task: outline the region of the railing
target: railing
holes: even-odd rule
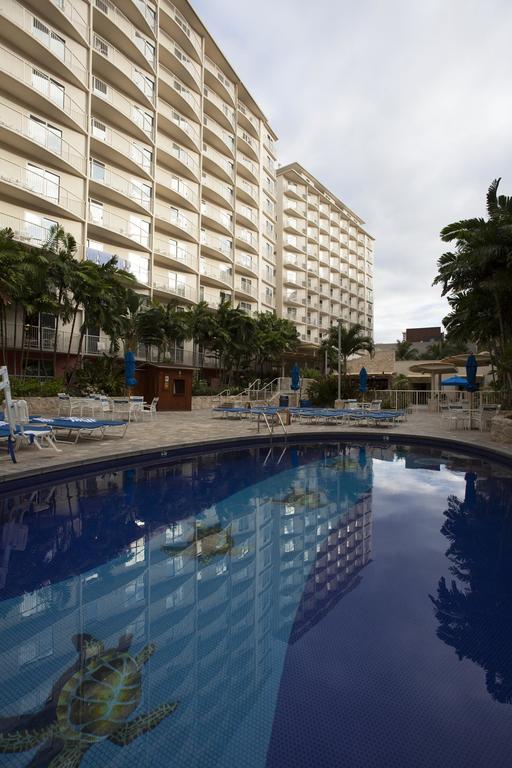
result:
[[[160,44],[169,50],[179,60],[186,70],[190,73],[197,84],[199,84],[201,80],[201,69],[186,53],[173,38],[161,29],[160,34]]]
[[[94,0],[94,6],[106,16],[111,19],[112,23],[126,35],[141,52],[144,57],[154,69],[155,63],[155,54],[151,55],[146,47],[144,53],[137,44],[136,29],[129,19],[117,8],[111,0]]]
[[[236,182],[236,186],[240,189],[244,191],[249,195],[255,200],[258,200],[258,188],[253,184],[244,179],[239,176],[237,176]]]
[[[156,28],[156,17],[155,12],[150,9],[147,4],[144,0],[134,0],[135,5],[137,6],[140,12],[147,22],[149,27],[155,32]]]
[[[181,246],[172,245],[167,241],[159,239],[155,239],[153,250],[156,254],[179,262],[197,271],[197,255],[191,253]]]
[[[0,0],[0,14],[4,16],[20,27],[32,37],[39,41],[43,46],[61,60],[70,71],[74,73],[80,82],[85,83],[87,79],[87,70],[85,65],[75,56],[55,30],[21,5],[17,0]]]
[[[212,234],[203,230],[201,230],[200,242],[201,244],[221,252],[232,259],[233,253],[233,246],[231,240],[219,238]]]
[[[224,270],[216,268],[204,263],[200,263],[200,275],[211,278],[224,283],[231,286],[232,278],[232,269],[228,268]]]
[[[178,194],[196,207],[198,203],[198,194],[180,178],[167,171],[158,165],[156,173],[156,179],[157,183]]]
[[[161,10],[165,11],[167,13],[173,18],[175,22],[190,41],[195,50],[199,54],[201,54],[202,50],[201,38],[190,26],[186,19],[183,15],[170,0],[162,0]]]
[[[233,206],[234,196],[234,188],[219,181],[209,174],[203,172],[202,176],[203,186],[204,186],[216,192]]]
[[[232,179],[234,179],[234,165],[232,161],[221,153],[214,149],[209,145],[205,143],[203,146],[203,157],[209,158],[225,171],[226,174]]]
[[[90,169],[90,177],[91,181],[101,184],[116,191],[120,194],[132,200],[148,211],[150,210],[151,206],[152,191],[151,184],[147,194],[132,181],[129,177],[125,177],[108,167],[95,165],[91,160]]]
[[[147,150],[149,153],[153,153],[151,147],[139,146],[130,141],[127,137],[97,118],[91,118],[91,137],[102,142],[126,157],[128,157],[146,173],[151,174],[152,164],[149,154],[145,154],[143,150]]]
[[[204,96],[207,100],[216,105],[219,110],[225,115],[231,125],[234,127],[235,123],[235,111],[220,97],[215,93],[212,89],[205,85],[203,89]]]
[[[211,72],[222,84],[233,99],[235,90],[234,85],[213,61],[207,56],[205,56],[205,68]]]
[[[234,136],[222,128],[219,123],[206,115],[203,115],[203,123],[205,127],[217,136],[231,153],[234,153],[235,144],[234,143]]]
[[[148,137],[153,138],[154,132],[154,123],[152,114],[150,119],[144,110],[124,96],[121,92],[94,76],[92,93],[97,97],[111,104],[114,109],[118,111],[126,117],[144,132]]]
[[[200,143],[200,133],[198,128],[173,107],[169,105],[159,98],[158,105],[158,109],[159,117],[164,117],[177,126],[189,137],[194,141],[198,147]]]
[[[159,148],[168,154],[173,156],[189,169],[197,176],[199,176],[199,163],[192,154],[191,154],[176,142],[160,135],[159,138]]]
[[[149,249],[150,245],[150,237],[149,230],[142,229],[138,224],[122,217],[110,210],[106,205],[98,213],[90,204],[89,219],[89,225],[98,226],[112,231],[122,235],[127,238],[136,242],[144,248]]]
[[[197,239],[198,229],[197,224],[182,213],[182,212],[167,204],[157,202],[155,206],[155,216],[160,219],[185,232],[192,238]]]
[[[49,240],[50,227],[45,227],[0,212],[0,228],[8,228],[12,229],[16,240],[33,246],[40,247]]]
[[[372,399],[379,399],[388,404],[393,408],[401,410],[408,409],[425,409],[433,412],[437,412],[451,404],[463,404],[474,409],[484,405],[499,405],[503,403],[507,393],[491,390],[479,390],[474,393],[454,391],[448,391],[444,388],[440,390],[369,390]]]
[[[196,301],[195,291],[191,286],[171,279],[169,273],[165,272],[161,273],[154,269],[153,272],[153,279],[152,284],[155,289],[192,301]]]
[[[55,173],[48,177],[46,170],[37,168],[32,170],[22,167],[4,157],[0,157],[0,179],[23,189],[71,212],[83,219],[84,214],[84,206],[83,199],[65,189],[58,182],[54,181]]]
[[[72,119],[77,124],[85,129],[86,123],[86,112],[85,105],[82,107],[65,93],[63,88],[46,72],[24,59],[16,55],[6,48],[0,45],[0,69],[9,75],[24,83],[40,94]]]
[[[26,137],[60,158],[83,173],[85,172],[85,155],[71,145],[59,135],[54,133],[45,123],[13,108],[10,104],[0,101],[0,124],[8,128],[17,134]]]
[[[238,110],[250,123],[259,135],[259,119],[253,114],[251,110],[247,107],[240,101],[238,101]],[[270,147],[271,151],[274,151],[274,146]]]
[[[54,4],[69,20],[74,28],[84,39],[88,39],[88,24],[72,4],[69,0],[51,0]]]
[[[128,76],[141,92],[153,103],[155,98],[155,83],[153,79],[149,78],[136,67],[132,65],[130,60],[110,43],[95,33],[93,39],[93,48],[97,52]]]
[[[196,114],[200,114],[200,101],[197,95],[192,91],[172,72],[168,69],[164,65],[160,64],[159,74],[161,79],[173,90],[180,95],[189,106],[193,109]]]

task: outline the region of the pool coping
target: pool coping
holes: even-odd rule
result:
[[[294,444],[298,442],[330,442],[337,440],[358,443],[372,442],[395,445],[404,443],[414,445],[426,445],[442,448],[455,449],[469,455],[495,461],[512,468],[512,456],[509,450],[475,444],[449,436],[420,435],[406,432],[394,433],[378,431],[366,431],[362,433],[352,431],[336,430],[331,432],[321,431],[293,432],[281,435],[236,436],[189,442],[156,448],[136,449],[114,452],[109,458],[73,459],[55,466],[33,469],[21,470],[14,476],[0,476],[0,495],[4,496],[10,492],[27,490],[37,484],[41,487],[58,481],[63,482],[72,478],[78,478],[108,471],[120,471],[134,466],[163,464],[176,459],[237,447],[245,448],[271,444],[276,445]]]

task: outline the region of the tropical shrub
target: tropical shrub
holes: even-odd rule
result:
[[[85,396],[92,394],[102,394],[110,396],[117,396],[125,394],[124,371],[124,365],[123,361],[115,357],[105,355],[91,360],[85,360],[83,367],[75,371],[74,375],[69,388],[74,394]]]

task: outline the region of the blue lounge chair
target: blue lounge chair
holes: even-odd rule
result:
[[[64,441],[77,443],[81,436],[103,439],[107,430],[111,428],[117,428],[123,432],[112,436],[123,438],[128,426],[128,422],[111,420],[98,420],[93,418],[79,417],[30,417],[30,426],[38,424],[50,426],[53,430],[64,431],[68,431],[68,437]],[[76,433],[74,440],[70,440],[72,433]]]

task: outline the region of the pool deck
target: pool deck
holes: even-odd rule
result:
[[[61,454],[47,448],[40,451],[34,447],[24,447],[17,452],[18,463],[14,465],[8,457],[3,445],[0,456],[0,483],[29,477],[33,479],[48,472],[145,454],[180,448],[191,448],[204,445],[206,451],[209,444],[235,442],[241,439],[269,437],[268,429],[262,424],[259,434],[254,421],[213,417],[210,410],[197,410],[190,412],[166,412],[158,414],[156,419],[142,423],[130,423],[124,438],[106,437],[101,441],[96,439],[82,439],[76,444],[60,443]],[[420,437],[449,440],[457,444],[492,450],[504,458],[512,460],[512,446],[491,441],[490,433],[476,430],[449,430],[439,415],[423,411],[418,411],[408,416],[408,421],[389,428],[376,428],[356,426],[334,426],[293,424],[286,428],[290,438],[311,433],[328,436],[336,434],[353,435],[360,439],[367,435],[386,435],[391,443],[400,437]],[[274,434],[275,439],[282,439],[283,431],[276,428]]]

